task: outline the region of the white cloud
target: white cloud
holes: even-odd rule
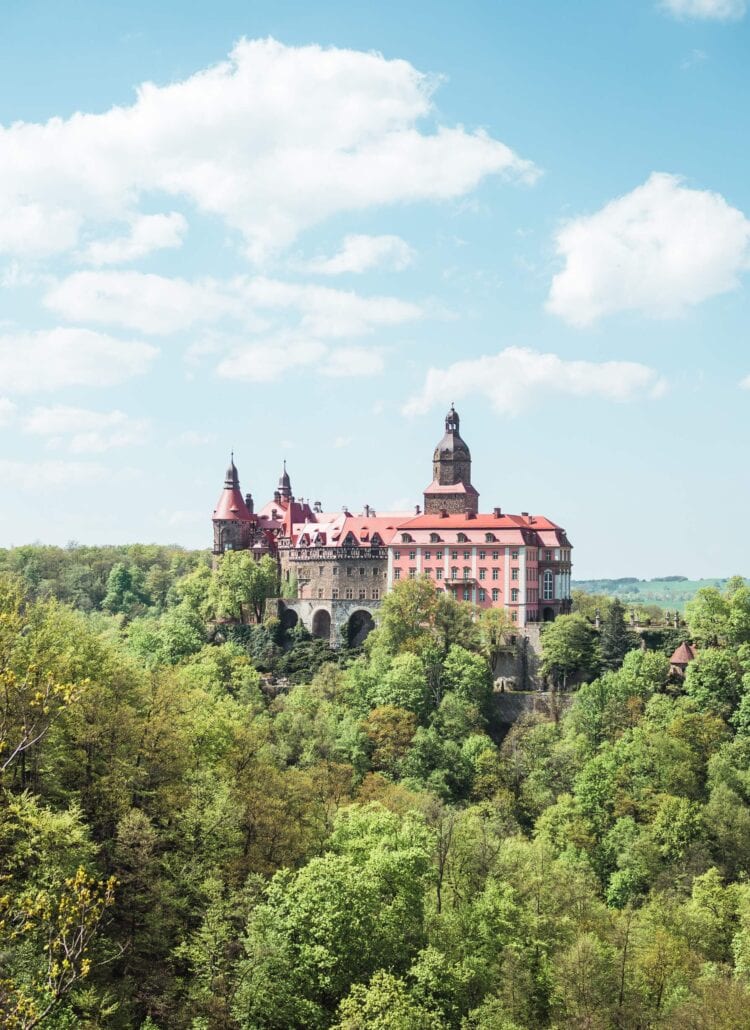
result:
[[[16,409],[16,406],[13,402],[6,398],[0,398],[0,427],[9,423],[12,419]]]
[[[750,390],[750,374],[740,381],[739,386],[743,389]]]
[[[329,275],[337,275],[347,273],[360,274],[371,269],[383,268],[398,271],[404,270],[414,261],[415,252],[406,241],[396,235],[376,235],[353,234],[345,236],[339,251],[329,258],[319,258],[306,265],[309,271],[316,274]]]
[[[289,340],[281,338],[276,340],[270,339],[261,344],[256,344],[233,352],[220,362],[217,369],[218,376],[224,378],[254,382],[270,382],[291,371],[318,365],[327,355],[327,347],[318,340]]]
[[[0,480],[5,484],[16,488],[40,491],[52,486],[63,488],[103,479],[112,473],[100,464],[85,462],[57,461],[27,462],[0,460]]]
[[[65,438],[69,450],[74,453],[101,453],[110,449],[141,444],[145,442],[149,426],[148,421],[133,419],[120,411],[102,412],[60,405],[36,408],[22,421],[24,432],[52,438],[57,445],[60,438]]]
[[[231,288],[212,279],[189,281],[180,278],[130,271],[86,271],[75,273],[55,284],[45,295],[44,302],[47,307],[68,321],[84,321],[127,328],[154,334],[166,334],[187,330],[197,323],[217,321],[229,314],[242,315],[239,298],[232,295]]]
[[[556,237],[557,252],[566,261],[563,270],[554,276],[547,304],[549,310],[574,325],[585,327],[604,315],[629,309],[660,317],[678,315],[689,306],[737,287],[740,272],[748,267],[750,255],[750,221],[716,192],[686,188],[678,176],[654,172],[642,186],[612,201],[593,215],[578,217],[562,227]]]
[[[744,16],[747,6],[746,0],[662,0],[662,7],[676,17],[726,21],[740,19]]]
[[[326,286],[292,283],[266,277],[239,277],[224,281],[207,278],[193,281],[131,271],[86,271],[73,274],[55,284],[44,297],[45,306],[69,321],[86,321],[158,334],[182,331],[200,323],[216,323],[226,319],[240,322],[244,329],[259,332],[269,328],[269,313],[287,319],[290,311],[297,313],[302,333],[325,337],[346,337],[365,334],[380,326],[394,325],[419,318],[422,313],[418,305],[389,296],[367,296]]]
[[[569,397],[595,397],[621,402],[644,396],[653,397],[663,392],[666,386],[653,369],[639,363],[620,361],[595,362],[565,360],[552,353],[541,353],[527,348],[509,347],[497,354],[457,362],[444,369],[429,369],[421,392],[410,399],[403,409],[407,415],[423,414],[436,405],[447,405],[452,399],[475,395],[485,396],[499,413],[513,415],[517,414],[544,396],[556,394]]]
[[[80,255],[83,262],[97,266],[124,263],[143,257],[159,249],[180,247],[188,227],[186,219],[180,213],[172,212],[167,214],[142,215],[134,217],[128,235],[108,240],[97,240],[90,243]]]
[[[107,387],[146,372],[158,352],[156,348],[142,342],[121,340],[107,335],[80,328],[55,328],[50,330],[0,335],[0,381],[7,392],[28,393],[54,390],[72,386]]]
[[[178,434],[170,440],[168,445],[171,447],[192,447],[205,446],[216,442],[216,433],[205,433],[193,430],[187,430]]]
[[[143,83],[133,104],[98,114],[78,113],[41,124],[18,122],[0,129],[0,250],[22,254],[49,254],[74,248],[84,231],[137,216],[141,199],[158,195],[179,198],[242,233],[250,257],[257,258],[290,244],[300,232],[336,214],[400,202],[449,199],[465,195],[487,175],[498,174],[530,182],[537,174],[533,165],[484,132],[425,124],[435,113],[430,97],[438,81],[421,73],[405,60],[387,60],[381,54],[315,46],[289,47],[270,39],[238,42],[227,60],[167,86]]]
[[[335,378],[352,377],[366,377],[376,375],[382,372],[384,367],[384,358],[382,353],[379,349],[360,347],[340,347],[330,352],[324,364],[320,370],[324,375]]]

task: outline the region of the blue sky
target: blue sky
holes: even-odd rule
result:
[[[430,459],[449,402],[459,407],[483,507],[543,513],[565,526],[573,542],[576,577],[749,574],[750,542],[736,527],[748,512],[750,185],[750,19],[742,0],[419,3],[111,3],[5,0],[0,41],[0,544],[155,541],[205,546],[230,447],[234,449],[243,487],[261,503],[269,497],[286,457],[296,494],[333,508],[412,506],[430,478]]]

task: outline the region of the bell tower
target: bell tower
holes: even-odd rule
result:
[[[445,512],[449,514],[476,513],[478,509],[478,493],[471,483],[471,455],[467,445],[460,435],[460,417],[452,404],[445,418],[445,433],[433,452],[433,481],[424,493],[424,512],[431,514]]]

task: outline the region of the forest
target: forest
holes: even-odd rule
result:
[[[685,607],[685,628],[645,638],[632,634],[619,601],[608,603],[599,632],[583,609],[545,626],[543,670],[557,704],[523,718],[503,735],[495,719],[493,673],[500,654],[518,644],[503,611],[476,612],[420,579],[403,582],[384,599],[376,628],[361,648],[332,648],[298,628],[286,633],[267,600],[279,592],[274,563],[233,552],[212,571],[209,554],[157,546],[0,550],[0,1023],[11,1030],[90,1028],[176,1030],[320,1028],[394,1030],[534,1030],[538,1028],[732,1030],[750,1027],[750,592],[741,577],[699,591]],[[683,678],[670,673],[669,655],[680,639],[690,639],[698,653]]]

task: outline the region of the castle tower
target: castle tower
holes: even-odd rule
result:
[[[232,454],[229,465],[226,471],[223,489],[213,513],[214,542],[213,553],[218,556],[228,550],[235,550],[247,548],[249,544],[254,520],[241,493],[238,471],[234,463]]]
[[[476,513],[478,509],[478,493],[471,483],[471,454],[459,431],[460,419],[455,409],[452,405],[445,419],[445,433],[435,449],[433,456],[433,481],[424,492],[424,510],[426,514],[437,514],[444,511],[450,514],[461,514]]]
[[[282,500],[285,502],[289,502],[292,498],[292,491],[290,478],[286,468],[286,462],[284,459],[283,466],[283,471],[279,481],[278,491]]]

